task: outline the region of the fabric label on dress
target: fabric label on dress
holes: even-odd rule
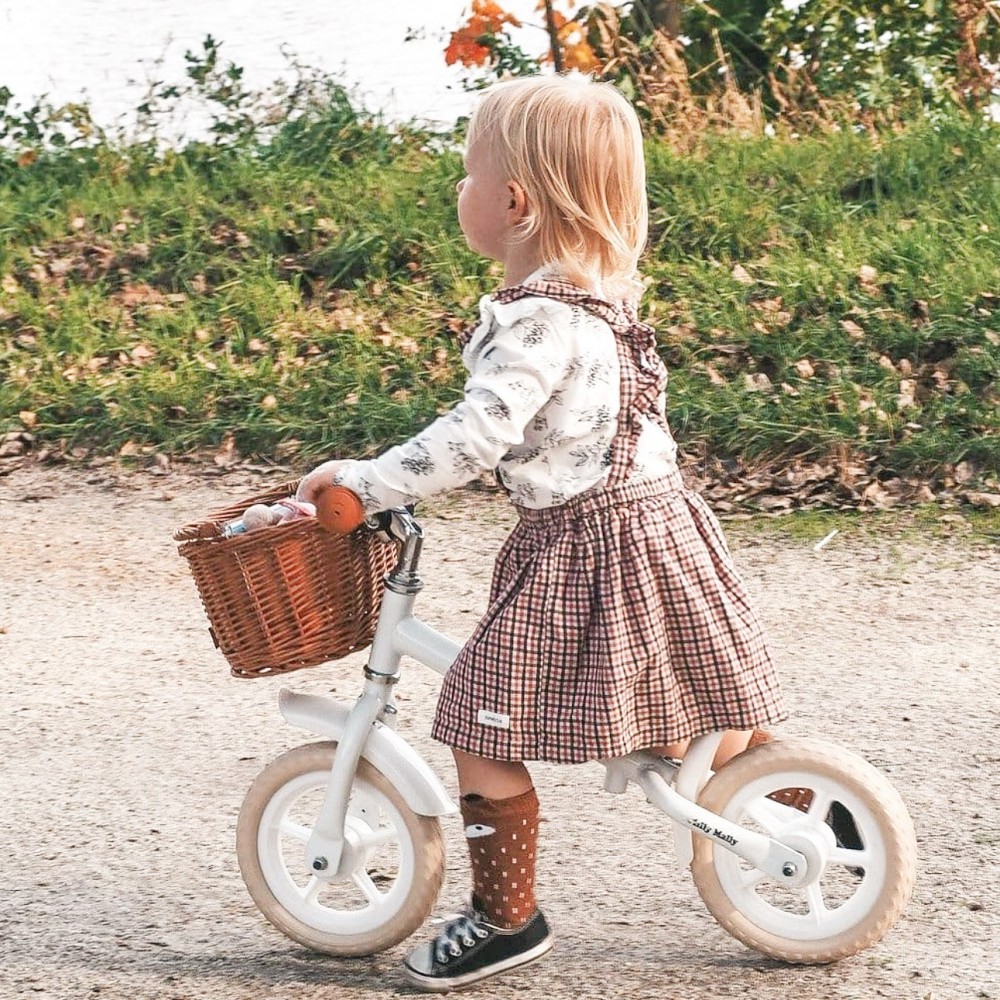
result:
[[[492,711],[481,709],[478,713],[477,720],[480,725],[489,726],[495,728],[506,729],[510,729],[510,716]]]

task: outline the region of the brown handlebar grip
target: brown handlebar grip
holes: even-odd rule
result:
[[[365,518],[364,508],[359,497],[347,487],[339,486],[332,486],[319,493],[316,504],[318,521],[323,528],[333,533],[346,534],[352,532],[364,522]]]

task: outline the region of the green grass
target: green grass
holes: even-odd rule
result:
[[[955,121],[937,128],[925,125],[875,141],[846,133],[783,143],[720,140],[699,164],[679,159],[662,147],[651,150],[654,250],[649,269],[661,294],[660,313],[677,333],[666,337],[665,351],[674,371],[672,397],[675,423],[682,434],[707,438],[715,452],[755,457],[786,450],[817,455],[845,445],[896,471],[928,473],[941,464],[968,460],[990,470],[1000,467],[997,376],[1000,371],[1000,301],[994,293],[1000,271],[1000,160],[996,132]],[[731,275],[737,262],[750,274],[743,284]],[[764,375],[755,388],[748,388],[746,375]]]
[[[40,148],[34,162],[19,167],[13,153],[0,151],[0,433],[28,422],[39,440],[114,452],[129,442],[173,453],[215,447],[231,433],[244,454],[369,455],[409,435],[460,396],[463,376],[453,336],[495,280],[495,269],[466,250],[455,219],[454,185],[460,174],[459,156],[433,137],[405,130],[394,132],[344,103],[285,124],[266,143],[252,138],[226,149],[199,143],[157,154],[148,145],[107,142],[83,149]],[[647,147],[652,224],[646,305],[671,373],[669,405],[674,431],[685,448],[749,460],[817,459],[846,452],[889,474],[928,476],[964,460],[986,477],[1000,469],[1000,130],[959,118],[875,137],[844,132],[793,140],[711,139],[700,154],[681,157],[654,140]]]
[[[778,517],[756,517],[726,522],[726,532],[736,537],[761,536],[785,539],[791,544],[816,545],[834,530],[837,534],[827,543],[831,550],[844,543],[860,543],[863,547],[890,540],[894,543],[926,545],[928,541],[947,542],[950,550],[966,545],[997,544],[1000,540],[1000,510],[977,511],[968,509],[944,511],[938,504],[924,504],[908,508],[886,511],[867,511],[797,510]]]

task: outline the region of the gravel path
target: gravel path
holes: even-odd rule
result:
[[[236,681],[212,646],[192,582],[170,539],[173,528],[261,488],[259,475],[123,474],[112,467],[46,471],[27,467],[0,478],[0,684],[3,690],[0,761],[6,820],[0,827],[0,997],[113,998],[124,1000],[353,1000],[413,995],[398,971],[403,946],[371,959],[339,961],[305,952],[262,921],[241,883],[234,852],[235,821],[243,794],[257,771],[281,751],[309,739],[283,723],[274,703],[280,685],[352,699],[359,689],[360,655],[277,680]],[[700,902],[689,877],[676,867],[669,830],[634,792],[622,798],[601,793],[597,766],[534,768],[547,821],[539,871],[539,894],[559,937],[547,960],[467,995],[536,1000],[716,998],[955,998],[1000,996],[998,913],[1000,617],[1000,551],[957,538],[916,543],[903,536],[845,531],[818,554],[809,542],[741,525],[731,531],[733,550],[769,628],[795,717],[782,730],[840,741],[882,767],[902,792],[916,821],[921,856],[915,897],[902,921],[877,948],[830,967],[786,967],[751,954],[719,929]],[[470,494],[426,510],[424,616],[451,635],[467,635],[483,605],[491,559],[510,520],[495,496]],[[400,686],[401,730],[454,787],[447,751],[427,738],[437,678],[412,663]],[[457,906],[467,888],[460,823],[445,821],[449,861],[441,909]]]

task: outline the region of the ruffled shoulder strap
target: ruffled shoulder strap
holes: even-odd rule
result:
[[[507,303],[531,296],[546,297],[577,305],[607,322],[618,338],[626,342],[632,350],[641,369],[651,374],[662,375],[665,386],[666,371],[656,349],[655,331],[653,327],[640,321],[633,307],[625,303],[612,303],[594,295],[564,279],[544,279],[498,290],[491,297],[498,302]]]
[[[661,410],[660,401],[667,385],[667,371],[656,347],[655,329],[650,325],[640,322],[634,308],[630,304],[607,302],[564,279],[544,279],[501,289],[491,296],[496,302],[507,303],[531,296],[545,297],[576,305],[605,321],[614,333],[621,366],[621,411],[624,417],[612,447],[610,485],[625,481],[632,472],[636,445],[644,419],[651,418],[666,428],[665,416]]]
[[[555,299],[579,306],[605,320],[616,334],[625,334],[637,321],[636,314],[623,304],[614,304],[594,295],[565,279],[548,278],[500,289],[491,296],[496,302],[507,303],[531,296],[537,296]]]

